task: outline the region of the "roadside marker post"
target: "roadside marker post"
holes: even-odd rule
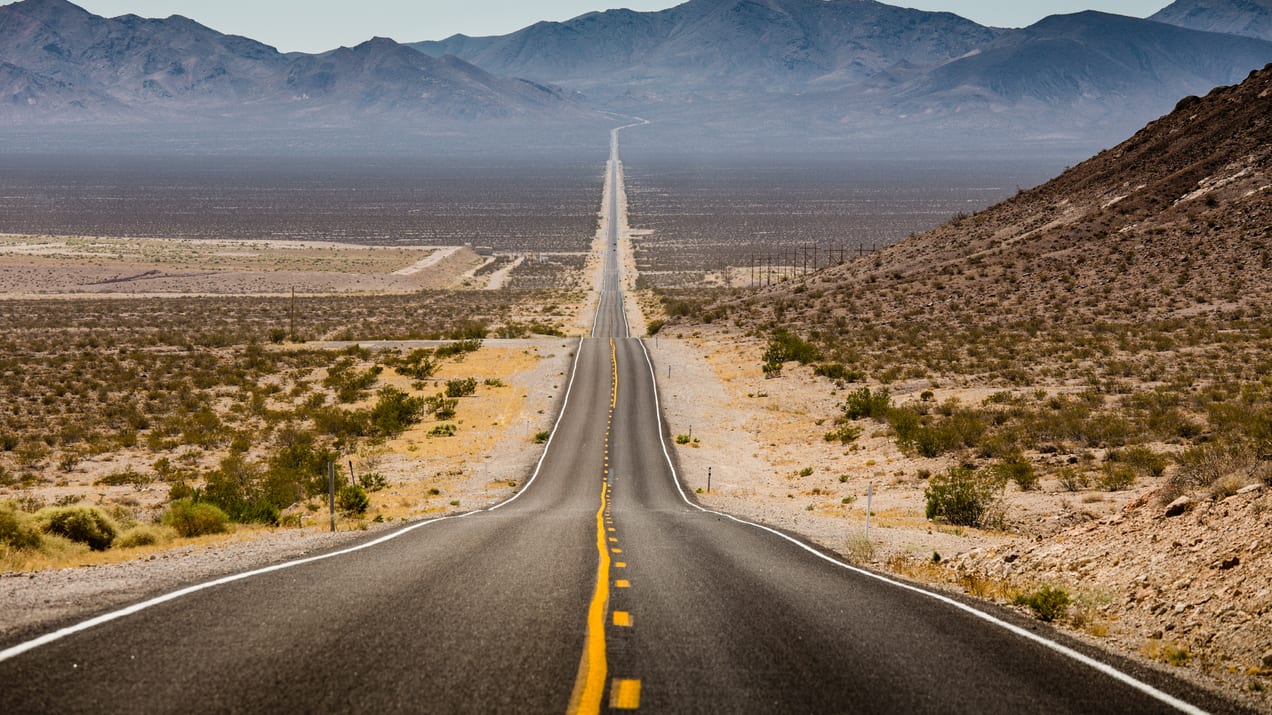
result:
[[[335,491],[335,477],[334,462],[328,462],[329,497],[330,530],[334,533],[336,530],[336,526],[334,505]]]
[[[707,493],[711,492],[712,471],[712,467],[708,467],[707,489]]]
[[[865,537],[868,542],[869,539],[870,519],[872,508],[873,486],[873,482],[869,482],[868,485],[867,506],[865,520]]]

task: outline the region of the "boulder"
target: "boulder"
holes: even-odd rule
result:
[[[1181,515],[1188,511],[1192,507],[1193,503],[1192,499],[1187,496],[1182,496],[1172,502],[1166,507],[1165,514],[1166,517],[1173,517]]]

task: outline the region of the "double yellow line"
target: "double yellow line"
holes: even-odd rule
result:
[[[609,492],[608,447],[614,411],[617,403],[618,387],[618,373],[615,340],[611,338],[612,389],[605,443],[605,467],[603,474],[600,505],[596,513],[596,542],[599,559],[594,594],[588,608],[585,644],[568,711],[569,715],[600,713],[608,671],[606,652],[605,624],[608,605],[611,558],[606,536],[605,517],[609,504]]]

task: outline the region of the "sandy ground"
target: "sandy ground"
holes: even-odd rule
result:
[[[815,542],[860,561],[883,562],[897,553],[930,557],[934,551],[948,556],[983,545],[1003,542],[1011,536],[964,528],[938,528],[923,518],[923,486],[915,474],[933,460],[914,461],[902,454],[880,428],[867,430],[852,446],[823,440],[840,401],[827,382],[791,364],[779,379],[765,379],[757,358],[764,346],[752,340],[720,340],[700,334],[681,338],[663,335],[647,340],[656,367],[664,413],[672,434],[689,438],[689,443],[674,446],[684,482],[706,506],[741,515],[806,536]],[[870,538],[866,540],[866,506],[871,501]],[[711,473],[711,492],[707,492],[708,469]]]
[[[125,297],[179,295],[285,295],[294,289],[301,294],[364,293],[395,293],[457,287],[487,261],[466,247],[379,247],[325,242],[229,241],[67,237],[40,237],[0,235],[0,298],[18,298],[96,295]]]

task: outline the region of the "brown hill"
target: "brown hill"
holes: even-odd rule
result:
[[[844,318],[951,320],[961,323],[1007,322],[1040,318],[1048,321],[1133,320],[1262,313],[1272,296],[1272,118],[1272,69],[1270,65],[1236,86],[1217,89],[1205,98],[1190,97],[1127,141],[1071,169],[1054,180],[975,215],[961,218],[862,260],[820,273],[805,289],[822,288],[820,301],[782,301],[794,286],[777,289],[762,302],[785,302],[815,324],[818,311]]]
[[[1064,625],[1124,653],[1194,670],[1251,697],[1262,712],[1272,705],[1271,580],[1266,564],[1272,463],[1272,357],[1272,83],[1272,65],[1237,85],[1190,98],[1128,140],[1033,190],[856,261],[706,307],[691,300],[666,301],[668,313],[700,318],[693,335],[722,343],[736,340],[736,327],[763,339],[766,382],[763,393],[837,428],[825,436],[879,468],[871,476],[925,504],[927,520],[1010,530],[1020,536],[1007,544],[986,543],[953,559],[955,567],[932,567],[925,557],[891,564],[906,573],[957,583],[974,595],[1016,601],[1047,586],[1074,595],[1074,605],[1056,616]],[[981,488],[993,518],[943,513],[943,495],[954,482]],[[820,386],[843,400],[841,413],[816,412],[815,401],[798,391],[808,371],[786,370],[794,359],[817,364],[815,374],[831,378]],[[785,439],[765,426],[764,443],[813,453],[820,440],[816,431]],[[1025,492],[1041,506],[1034,512],[1023,507]],[[1090,506],[1111,503],[1113,513],[1099,514]]]

